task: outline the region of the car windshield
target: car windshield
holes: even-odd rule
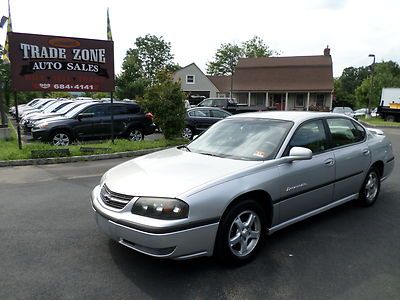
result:
[[[59,110],[58,111],[57,113],[62,114],[64,114],[71,110],[79,105],[83,104],[83,102],[73,102],[71,103],[70,103]]]
[[[56,101],[54,102],[48,106],[43,110],[44,113],[48,113],[51,112],[56,108],[63,104],[64,103],[60,101]]]
[[[336,107],[333,109],[333,113],[339,113],[344,114],[345,111],[343,107]]]
[[[74,117],[79,113],[86,107],[91,105],[94,103],[85,103],[87,104],[80,105],[71,110],[65,114],[65,117],[70,118]]]
[[[190,151],[206,155],[245,160],[268,160],[273,158],[276,154],[280,146],[293,124],[291,121],[287,121],[271,119],[236,118],[232,119],[225,119],[217,123],[187,146]]]

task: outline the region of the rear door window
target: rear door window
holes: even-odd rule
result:
[[[348,119],[340,118],[330,118],[326,120],[331,134],[332,144],[333,147],[338,147],[348,145],[359,142],[364,141],[366,134],[363,128],[359,125]]]

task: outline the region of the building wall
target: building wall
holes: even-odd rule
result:
[[[204,74],[195,64],[192,64],[174,73],[174,81],[181,81],[181,87],[182,91],[187,92],[206,91],[210,91],[210,97],[216,97],[218,90]],[[194,76],[194,83],[187,83],[187,75]]]

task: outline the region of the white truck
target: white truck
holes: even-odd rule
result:
[[[386,121],[400,121],[400,88],[383,88],[382,91],[380,104],[377,111],[380,116]]]

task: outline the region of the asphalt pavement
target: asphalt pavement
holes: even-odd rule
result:
[[[213,258],[204,258],[187,261],[172,261],[155,259],[137,253],[110,240],[97,229],[89,200],[90,192],[107,169],[128,159],[120,159],[52,165],[0,168],[0,299],[400,299],[400,167],[398,162],[400,155],[400,129],[384,129],[394,145],[397,165],[391,177],[383,183],[379,200],[372,208],[360,208],[349,203],[280,231],[267,238],[257,258],[249,264],[238,268],[229,268],[222,266]]]

